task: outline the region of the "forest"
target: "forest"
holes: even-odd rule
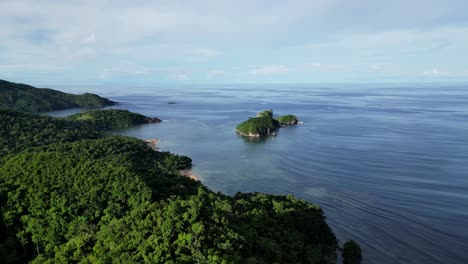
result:
[[[131,127],[137,125],[148,123],[157,123],[162,121],[156,117],[151,118],[140,114],[131,112],[127,110],[115,109],[109,109],[107,110],[93,110],[74,114],[65,118],[70,120],[81,121],[90,126],[98,130],[106,130],[120,128],[126,128]]]
[[[252,193],[228,196],[210,191],[199,182],[180,175],[178,170],[191,167],[191,159],[166,152],[156,152],[139,139],[109,135],[81,121],[0,110],[0,145],[1,149],[0,170],[0,258],[3,263],[254,263],[335,263],[337,242],[320,208],[308,202],[293,197]]]
[[[294,125],[298,123],[298,118],[294,115],[289,115],[281,116],[274,118],[273,115],[273,110],[269,109],[257,113],[256,117],[250,118],[237,126],[235,131],[242,136],[252,137],[255,138],[267,136],[271,134],[276,135],[275,131],[281,127],[281,126]]]
[[[95,94],[87,93],[80,95],[71,94],[51,89],[44,88],[40,89],[29,85],[0,80],[0,109],[6,109],[33,113],[82,107],[89,108],[97,108],[116,104],[116,103],[108,99],[99,96]]]

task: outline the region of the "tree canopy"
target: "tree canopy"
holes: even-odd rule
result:
[[[360,246],[353,240],[349,240],[344,244],[342,254],[343,260],[343,264],[360,264],[362,259],[362,254]]]
[[[93,110],[81,113],[77,113],[67,117],[70,120],[81,121],[99,130],[105,130],[119,128],[126,128],[131,127],[137,125],[148,123],[154,123],[161,122],[161,120],[157,118],[152,118],[136,113],[131,112],[127,110],[115,109],[109,109],[107,110]]]
[[[82,139],[91,139],[103,136],[101,133],[82,123],[40,115],[36,115],[0,109],[0,156],[24,150],[30,147],[34,147],[46,145],[53,143],[59,143],[70,142]]]
[[[199,182],[180,175],[179,170],[191,167],[191,159],[166,152],[156,152],[140,140],[128,137],[106,135],[81,122],[9,111],[0,111],[0,142],[3,157],[0,161],[0,258],[3,263],[235,263],[333,263],[335,259],[336,238],[326,223],[322,210],[311,203],[293,197],[253,193],[228,196],[210,191]]]
[[[290,125],[297,124],[298,120],[296,116],[294,115],[286,115],[284,116],[280,116],[275,119],[281,124],[279,125]]]
[[[236,127],[236,131],[241,135],[255,137],[266,136],[274,131],[279,128],[279,122],[276,120],[268,116],[262,116],[260,117],[250,118]]]
[[[51,89],[37,88],[29,85],[10,82],[4,80],[0,80],[0,109],[6,109],[27,112],[43,112],[80,107],[93,108],[108,106],[116,103],[112,101],[94,94],[87,93],[80,95],[66,93]]]

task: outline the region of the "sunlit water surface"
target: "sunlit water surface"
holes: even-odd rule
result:
[[[229,194],[240,192],[263,192],[275,194],[291,194],[318,204],[324,209],[328,221],[341,242],[351,239],[357,240],[363,249],[364,263],[468,263],[468,85],[456,84],[360,84],[284,85],[191,85],[119,88],[101,87],[86,88],[58,87],[63,90],[73,92],[94,92],[120,102],[119,108],[161,118],[164,122],[117,131],[117,133],[145,139],[160,138],[160,149],[189,156],[193,159],[194,171],[205,185],[214,190]],[[234,132],[236,125],[263,109],[273,109],[276,115],[295,114],[304,123],[297,126],[281,128],[277,136],[253,142],[240,137]],[[70,110],[52,113],[60,116],[78,111]]]

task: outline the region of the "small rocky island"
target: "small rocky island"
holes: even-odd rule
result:
[[[276,118],[280,124],[280,125],[284,126],[289,125],[296,125],[298,122],[298,120],[296,116],[294,115],[284,115],[286,116],[281,116]]]
[[[255,118],[250,118],[236,127],[236,132],[242,136],[250,137],[255,138],[262,137],[270,135],[276,135],[276,132],[281,126],[294,125],[298,123],[298,118],[294,115],[288,115],[282,116],[275,118],[273,116],[273,110],[269,109],[258,113]]]

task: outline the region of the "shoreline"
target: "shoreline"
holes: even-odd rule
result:
[[[200,181],[200,177],[193,172],[192,169],[184,169],[178,171],[180,175],[190,178],[196,181]],[[158,151],[159,148],[157,146],[160,140],[156,139],[147,139],[142,141],[146,142],[145,143],[155,151]]]
[[[157,151],[158,149],[158,147],[157,146],[160,140],[156,139],[145,139],[147,140],[143,140],[146,144],[154,150]]]
[[[190,178],[196,181],[200,181],[200,177],[193,172],[192,169],[182,169],[184,170],[179,170],[179,173],[183,176]]]

